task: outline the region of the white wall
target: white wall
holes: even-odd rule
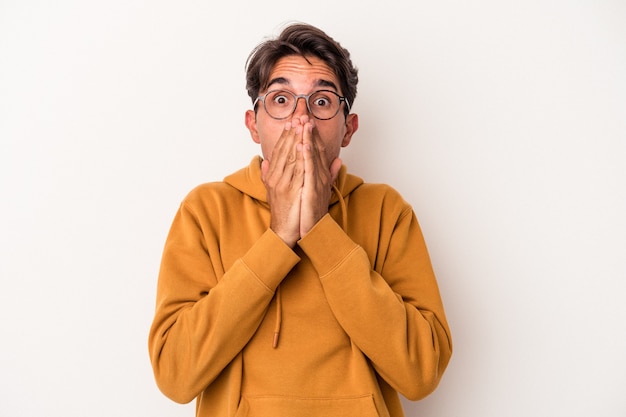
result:
[[[418,403],[406,403],[407,415],[439,417],[626,416],[626,311],[623,300],[626,290],[626,2],[615,1],[374,1],[356,0],[297,3],[278,0],[218,3],[206,1],[0,1],[0,416],[192,416],[193,405],[179,406],[163,397],[154,384],[147,354],[147,334],[152,316],[157,272],[164,239],[179,201],[195,184],[218,179],[247,163],[258,150],[243,127],[243,113],[250,105],[244,89],[244,61],[251,48],[289,19],[318,24],[350,49],[362,76],[355,109],[360,115],[361,129],[343,156],[350,169],[369,181],[391,183],[412,203],[423,225],[454,334],[455,354],[438,392]]]

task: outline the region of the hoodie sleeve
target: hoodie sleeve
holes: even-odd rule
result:
[[[190,402],[209,385],[242,349],[257,329],[278,285],[300,258],[271,231],[267,230],[241,258],[237,259],[227,271],[221,271],[218,249],[209,227],[201,223],[191,207],[184,202],[175,216],[164,248],[158,282],[156,311],[149,335],[149,351],[156,382],[163,393],[173,400],[182,403]]]
[[[384,205],[398,207],[394,210],[382,210],[378,225],[374,224],[376,219],[370,218],[370,224],[356,225],[362,229],[378,230],[378,238],[369,252],[350,238],[330,215],[326,215],[298,244],[311,260],[318,273],[330,306],[336,318],[353,342],[371,361],[378,374],[394,389],[412,401],[423,398],[436,388],[451,357],[452,343],[438,287],[417,218],[410,207],[397,197],[396,203]]]

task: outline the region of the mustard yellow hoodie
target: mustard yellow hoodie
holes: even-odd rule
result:
[[[419,225],[412,209],[392,187],[365,183],[342,167],[327,215],[292,249],[269,229],[270,214],[264,186],[260,178],[260,157],[255,157],[249,166],[218,182],[201,185],[190,192],[179,207],[166,242],[158,282],[156,311],[149,337],[149,350],[156,381],[163,393],[176,402],[186,403],[196,398],[197,417],[289,416],[401,417],[403,413],[397,392],[415,401],[435,390],[451,357],[451,339],[439,291]]]

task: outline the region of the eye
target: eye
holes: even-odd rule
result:
[[[272,105],[277,106],[281,106],[290,105],[293,99],[289,94],[283,91],[279,91],[273,94],[270,97]]]
[[[328,107],[331,103],[328,97],[315,97],[313,101],[313,105],[316,107]]]
[[[310,101],[311,106],[319,109],[330,108],[334,107],[336,99],[330,92],[324,91],[318,91],[311,96]]]

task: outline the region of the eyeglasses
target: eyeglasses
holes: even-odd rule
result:
[[[331,119],[336,116],[339,112],[342,102],[344,102],[349,113],[350,106],[347,99],[330,90],[319,90],[307,95],[302,94],[298,95],[286,90],[272,90],[261,96],[257,97],[253,104],[255,108],[258,101],[262,101],[265,109],[269,116],[275,119],[280,120],[290,117],[296,110],[298,100],[301,98],[305,99],[308,110],[314,117],[320,120],[326,120]]]

